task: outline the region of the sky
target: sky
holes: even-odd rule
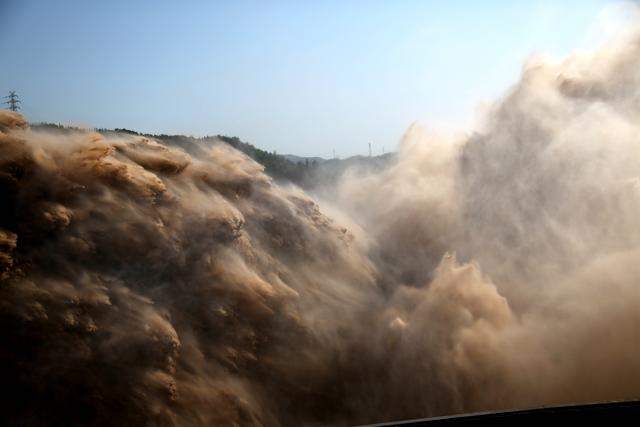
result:
[[[330,157],[334,149],[339,157],[366,153],[371,142],[374,154],[395,149],[403,133],[414,121],[430,127],[465,127],[471,122],[479,106],[500,96],[516,81],[526,58],[541,52],[559,58],[591,43],[604,13],[612,6],[605,0],[553,1],[295,1],[33,0],[0,0],[0,93],[16,89],[22,100],[23,113],[31,120],[103,128],[125,128],[152,133],[236,136],[261,148],[280,153]]]

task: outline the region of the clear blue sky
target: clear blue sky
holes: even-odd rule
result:
[[[186,1],[0,0],[0,93],[15,88],[23,99],[23,111],[33,121],[47,121],[101,127],[124,127],[152,133],[223,134],[238,136],[263,148],[283,153],[329,156],[333,148],[341,156],[366,153],[368,141],[373,143],[375,152],[393,149],[404,131],[415,120],[427,125],[464,122],[471,116],[477,101],[494,99],[516,80],[524,60],[535,51],[561,56],[582,45],[606,1],[384,1]]]

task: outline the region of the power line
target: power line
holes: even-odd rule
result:
[[[9,105],[9,109],[14,112],[17,112],[20,108],[18,104],[22,103],[21,102],[18,96],[15,91],[10,91],[9,95],[4,97],[4,99],[9,99],[3,103]]]

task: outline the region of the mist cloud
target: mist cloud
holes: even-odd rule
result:
[[[303,190],[274,183],[254,161],[220,142],[190,154],[147,138],[80,132],[56,136],[30,129],[22,115],[0,111],[0,262],[1,374],[10,397],[1,404],[4,418],[13,423],[200,425],[344,425],[483,410],[633,398],[640,396],[640,347],[636,336],[640,323],[640,216],[639,141],[640,37],[635,30],[599,50],[566,58],[562,63],[530,62],[518,83],[490,110],[482,127],[471,134],[439,134],[413,126],[406,134],[397,161],[382,172],[345,174],[330,200],[333,219]]]

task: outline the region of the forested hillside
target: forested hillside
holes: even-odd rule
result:
[[[349,168],[359,169],[370,168],[377,170],[383,168],[394,156],[391,152],[381,156],[366,157],[362,156],[355,156],[344,159],[333,159],[327,160],[317,157],[308,158],[271,152],[261,149],[235,136],[231,137],[222,135],[199,137],[180,135],[156,134],[142,133],[124,128],[108,129],[97,128],[96,131],[106,136],[112,136],[126,134],[150,138],[171,146],[179,147],[191,154],[200,154],[205,147],[220,143],[225,143],[244,153],[265,167],[265,172],[274,179],[281,181],[288,181],[305,188],[314,188],[321,184],[334,185],[338,178]],[[51,123],[39,123],[31,125],[34,130],[41,130],[56,133],[65,133],[87,131],[81,128]]]

